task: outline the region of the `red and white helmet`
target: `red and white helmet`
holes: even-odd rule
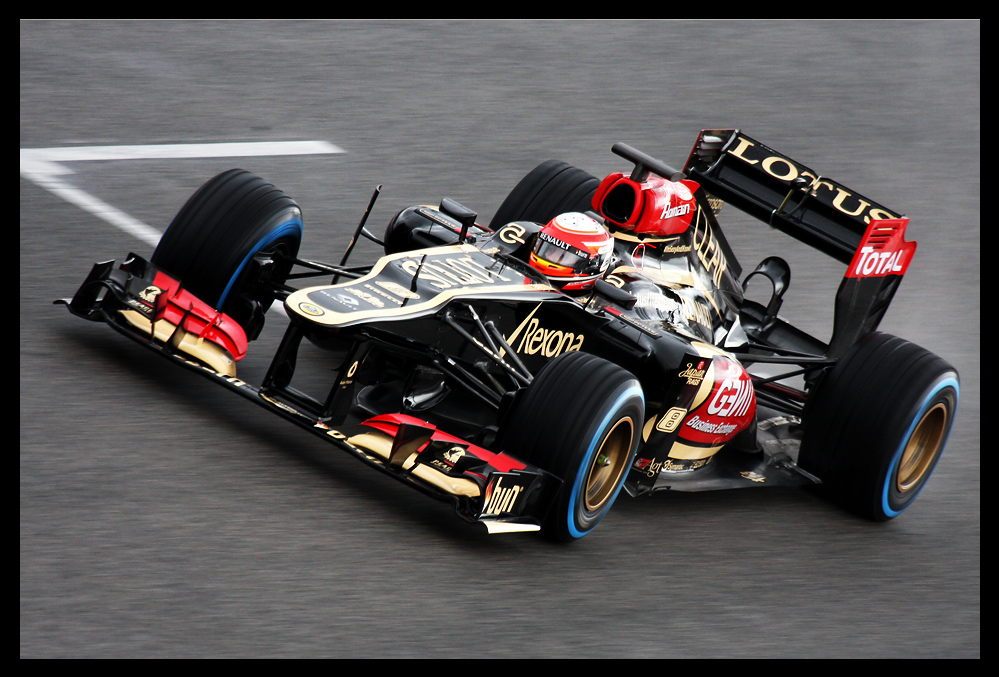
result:
[[[605,273],[610,265],[613,249],[613,239],[606,227],[587,215],[577,212],[570,212],[557,215],[536,236],[529,259],[531,265],[545,275],[556,286],[566,291],[580,291],[592,287],[594,281]]]

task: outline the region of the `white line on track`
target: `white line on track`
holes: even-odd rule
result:
[[[72,174],[73,170],[61,164],[68,162],[156,159],[182,159],[289,155],[333,154],[346,152],[339,147],[324,141],[295,141],[291,142],[259,142],[233,143],[91,146],[20,149],[20,174],[40,187],[94,215],[154,248],[162,235],[158,230],[76,187],[61,177]]]
[[[53,174],[31,172],[27,174],[22,166],[21,175],[42,188],[115,226],[124,232],[153,247],[157,245],[161,236],[160,231],[79,189]]]

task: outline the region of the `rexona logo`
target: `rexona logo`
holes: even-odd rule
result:
[[[504,337],[508,344],[519,354],[535,355],[539,354],[549,358],[557,356],[565,352],[581,350],[585,335],[541,326],[539,319],[533,316],[541,306],[540,303],[515,330],[509,337]]]

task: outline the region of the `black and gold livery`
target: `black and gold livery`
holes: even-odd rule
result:
[[[235,367],[199,357],[224,353],[216,330],[232,320],[221,310],[207,313],[209,327],[182,336],[159,329],[159,303],[145,323],[128,320],[143,291],[155,283],[183,290],[186,282],[133,254],[120,269],[100,263],[67,306],[77,316],[104,321],[129,338],[282,416],[380,471],[435,498],[452,502],[459,517],[495,532],[541,530],[558,540],[576,540],[593,530],[622,490],[633,496],[661,489],[688,491],[789,484],[822,487],[833,499],[874,520],[894,517],[911,502],[932,471],[952,424],[960,386],[952,366],[912,345],[872,338],[916,245],[902,242],[905,224],[899,215],[735,130],[702,131],[682,172],[621,143],[612,151],[632,164],[636,201],[649,174],[697,187],[687,230],[654,237],[635,235],[606,218],[596,192],[599,179],[555,160],[541,164],[514,187],[488,226],[454,200],[405,208],[395,215],[381,238],[368,230],[366,211],[339,265],[297,258],[299,229],[255,208],[217,176],[208,185],[221,194],[211,209],[192,196],[180,231],[170,237],[174,257],[241,242],[227,269],[212,273],[249,308],[280,300],[289,321],[260,384],[241,381]],[[767,258],[746,277],[716,217],[724,201],[846,263],[865,256],[846,276],[837,296],[834,334],[828,342],[797,329],[778,313],[791,279],[788,265],[778,257]],[[614,238],[613,262],[587,296],[569,297],[527,263],[542,225],[565,212],[584,212],[608,226]],[[864,430],[883,422],[888,433],[874,449],[852,450],[862,438],[849,415],[858,387],[865,392]],[[381,244],[386,254],[370,265],[349,265],[348,256],[360,236]],[[752,275],[771,281],[773,293],[762,303],[745,297],[744,285]],[[893,346],[883,368],[901,375],[872,384],[863,378],[865,367],[882,357]],[[903,403],[904,412],[876,413],[889,402]],[[930,373],[908,376],[916,362],[930,364]],[[664,219],[675,211],[667,204],[656,207]],[[835,443],[839,436],[850,440],[850,451]],[[249,215],[243,231],[234,214]]]

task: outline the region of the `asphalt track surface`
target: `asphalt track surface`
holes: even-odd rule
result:
[[[299,200],[306,217],[305,255],[337,261],[376,184],[385,185],[370,222],[382,225],[401,207],[452,197],[489,218],[515,182],[542,159],[561,158],[598,175],[622,168],[609,147],[619,140],[681,166],[699,129],[733,127],[906,215],[919,251],[881,327],[941,354],[960,370],[963,385],[957,424],[936,473],[911,510],[884,526],[862,522],[802,490],[780,489],[622,498],[594,534],[565,548],[531,535],[487,536],[455,519],[448,506],[427,500],[197,376],[177,369],[104,327],[79,321],[51,301],[72,295],[93,262],[153,247],[21,174],[19,243],[19,653],[21,657],[406,657],[455,658],[980,657],[980,22],[698,22],[675,21],[474,22],[26,22],[20,22],[20,148],[322,140],[346,152],[311,156],[71,161],[63,181],[159,232],[204,180],[235,165],[262,175]],[[793,278],[783,314],[824,337],[843,266],[731,210],[722,220],[745,268],[776,252],[790,260]],[[243,376],[259,376],[282,328],[279,318],[251,350]],[[366,242],[354,254],[359,259],[378,253]]]

